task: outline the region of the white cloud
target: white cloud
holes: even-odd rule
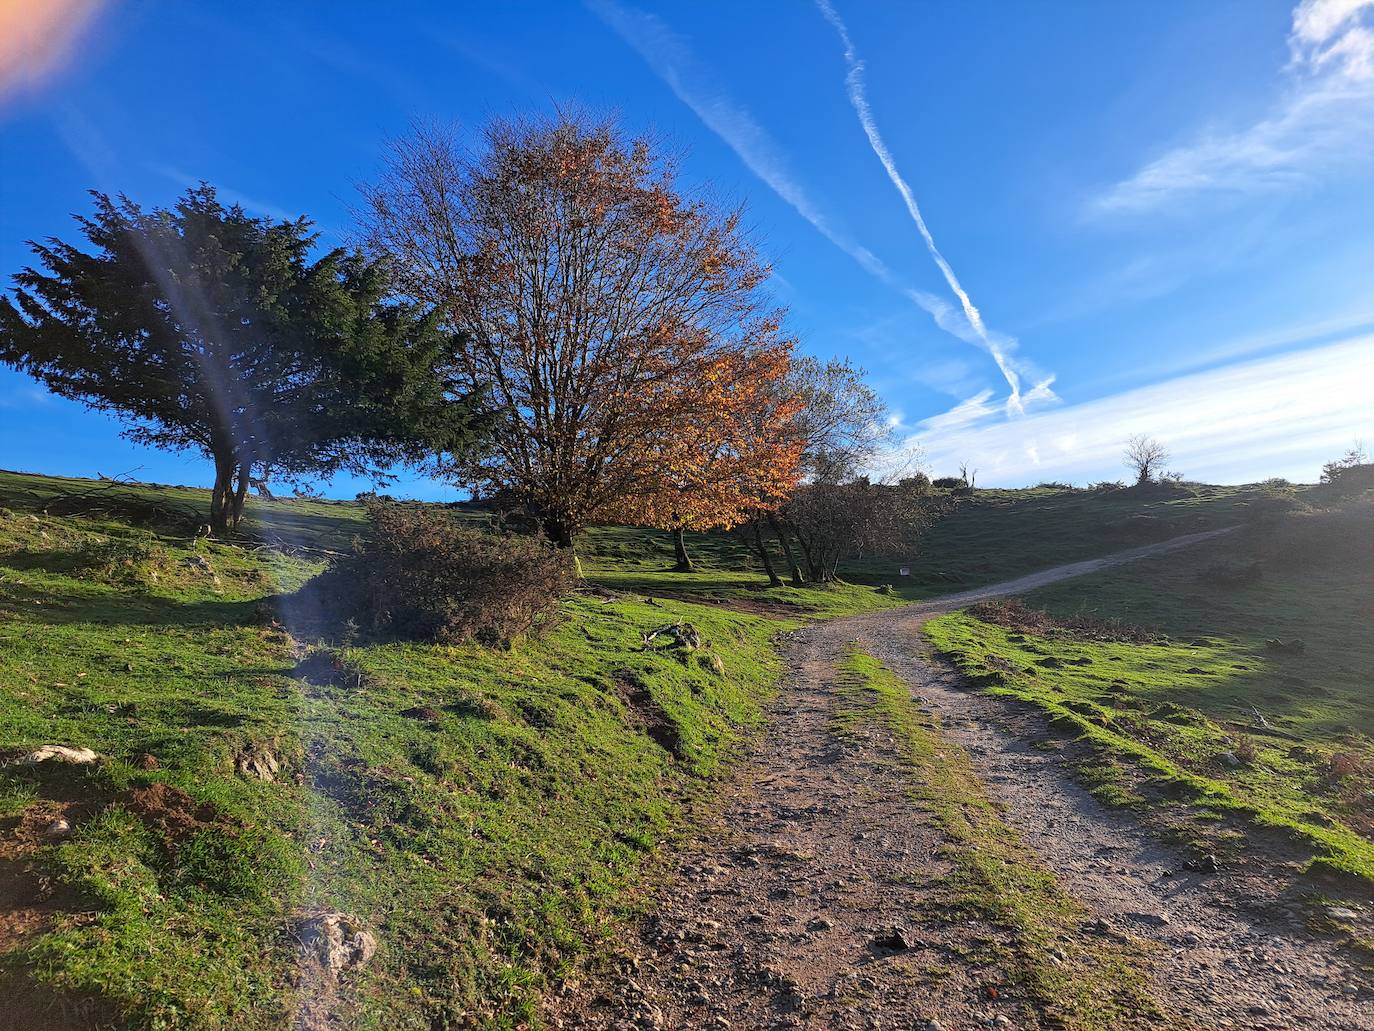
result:
[[[918,436],[925,437],[954,430],[960,430],[998,414],[999,408],[991,403],[993,396],[993,390],[985,389],[959,403],[945,412],[923,419],[919,424]]]
[[[978,418],[956,419],[954,413],[976,416],[980,400],[975,396],[945,415],[927,421],[908,443],[920,444],[937,474],[950,471],[965,460],[980,470],[979,482],[989,485],[1018,485],[1050,477],[1078,482],[1124,476],[1120,455],[1125,439],[1135,433],[1147,433],[1163,441],[1174,456],[1170,465],[1195,478],[1218,482],[1243,482],[1273,476],[1314,479],[1322,461],[1342,451],[1354,437],[1374,438],[1374,407],[1370,403],[1370,384],[1374,384],[1374,338],[1373,334],[1318,348],[1240,363],[993,425],[978,425]]]
[[[1374,5],[1374,0],[1302,0],[1293,12],[1292,38],[1295,43],[1313,46],[1318,46],[1326,42],[1340,29],[1366,9]]]
[[[1183,199],[1209,195],[1242,195],[1286,189],[1316,181],[1374,157],[1374,34],[1369,27],[1374,0],[1303,0],[1295,9],[1289,43],[1293,56],[1286,70],[1282,97],[1264,118],[1238,131],[1208,133],[1153,160],[1095,200],[1094,206],[1102,212],[1150,212]]]

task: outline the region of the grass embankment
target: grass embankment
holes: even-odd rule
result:
[[[936,523],[922,540],[921,552],[910,559],[910,577],[900,583],[905,593],[916,598],[1011,579],[1044,568],[1074,562],[1175,537],[1245,522],[1266,502],[1270,494],[1263,486],[1153,485],[1143,489],[1091,490],[1049,486],[1023,489],[979,489],[971,497],[951,498],[952,512]],[[847,576],[856,582],[891,582],[893,573],[888,562],[853,562]]]
[[[0,491],[0,748],[6,758],[47,743],[89,747],[102,756],[94,765],[0,766],[0,824],[9,850],[0,869],[12,921],[0,923],[10,1024],[70,1013],[109,1017],[136,1027],[281,1027],[298,1004],[339,1009],[348,1027],[443,1027],[470,1018],[509,1027],[528,1016],[535,993],[592,941],[655,845],[681,828],[691,803],[753,727],[779,670],[770,638],[788,622],[712,607],[584,594],[567,601],[563,621],[545,637],[508,651],[377,643],[340,648],[300,678],[292,592],[322,568],[316,556],[212,542],[160,527],[170,505],[204,507],[204,492],[149,488],[111,490],[65,507],[87,515],[55,516],[64,481],[6,475]],[[315,910],[339,910],[358,915],[379,941],[378,956],[360,972],[347,974],[337,996],[298,999],[296,919]],[[258,533],[343,546],[361,527],[356,506],[304,501],[253,503]],[[674,620],[691,620],[706,642],[700,651],[645,650],[643,633]],[[71,837],[51,844],[41,831],[60,815],[73,825]],[[256,777],[269,758],[279,766],[272,780]]]
[[[1027,595],[1026,604],[1048,610],[1050,620],[952,614],[927,625],[936,646],[997,692],[1041,708],[1055,724],[1092,746],[1083,774],[1104,800],[1170,817],[1177,831],[1209,851],[1239,848],[1246,824],[1281,828],[1311,850],[1312,865],[1374,882],[1374,777],[1374,707],[1369,692],[1369,671],[1374,668],[1374,638],[1368,631],[1374,572],[1374,506],[1367,501],[1258,523],[1235,535],[1097,576],[1054,585]],[[1114,633],[1113,620],[1154,629],[1147,635]],[[1055,624],[1091,616],[1086,631]]]
[[[1138,951],[1117,941],[1083,935],[1082,924],[1089,913],[1061,889],[1053,875],[1027,861],[1028,850],[986,793],[965,751],[942,735],[937,719],[920,711],[903,682],[876,659],[856,650],[846,661],[837,720],[842,731],[875,722],[889,727],[909,771],[913,799],[931,816],[946,839],[942,855],[952,869],[938,886],[935,902],[943,907],[948,919],[980,919],[1003,931],[988,946],[1013,974],[1015,988],[1050,1026],[1081,1029],[1155,1026],[1161,1017],[1145,990]]]

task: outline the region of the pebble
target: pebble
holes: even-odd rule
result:
[[[1171,921],[1169,916],[1163,913],[1133,912],[1127,912],[1122,915],[1127,919],[1158,926],[1168,925]]]

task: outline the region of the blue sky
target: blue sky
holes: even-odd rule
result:
[[[144,204],[165,204],[200,177],[259,214],[312,216],[330,244],[346,239],[357,183],[377,173],[385,140],[422,118],[476,128],[489,117],[570,102],[612,111],[680,154],[683,176],[728,201],[743,200],[805,351],[849,356],[866,368],[935,474],[968,460],[986,485],[1119,477],[1121,441],[1134,432],[1158,435],[1186,475],[1228,483],[1278,475],[1307,480],[1358,436],[1374,443],[1374,0],[1255,0],[1155,3],[631,3],[626,0],[489,4],[248,3],[50,1],[55,25],[4,26],[0,62],[0,282],[29,261],[25,239],[73,235],[70,213],[88,210],[85,189],[123,190]],[[140,479],[202,483],[203,461],[132,447],[110,420],[49,396],[20,374],[0,369],[0,467],[88,475],[140,468]],[[438,486],[408,479],[407,491],[443,497]],[[328,492],[349,495],[360,485],[342,480]]]

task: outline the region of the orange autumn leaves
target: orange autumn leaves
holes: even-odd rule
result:
[[[676,412],[670,432],[646,451],[641,489],[609,515],[617,521],[674,529],[701,530],[738,525],[752,512],[777,507],[796,484],[799,474],[802,443],[792,423],[803,402],[787,390],[792,341],[772,339],[773,326],[764,327],[770,337],[764,342],[723,349],[701,356],[688,382],[681,382],[672,400]]]
[[[456,388],[482,393],[494,418],[486,452],[446,472],[481,495],[510,501],[537,515],[551,540],[568,547],[577,531],[594,523],[615,522],[695,529],[736,525],[751,511],[776,507],[797,481],[800,445],[792,425],[799,406],[786,390],[792,345],[761,287],[769,273],[742,228],[741,214],[680,189],[672,161],[656,154],[648,141],[628,137],[611,121],[563,111],[549,118],[492,122],[477,153],[440,131],[422,131],[395,146],[392,165],[378,186],[369,189],[369,245],[391,257],[401,291],[435,304],[456,334],[451,367]]]

